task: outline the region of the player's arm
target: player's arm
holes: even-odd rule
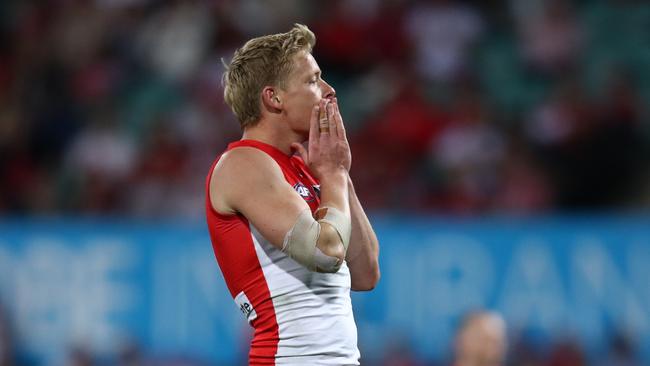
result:
[[[348,174],[351,164],[351,155],[344,126],[336,98],[329,105],[328,117],[335,127],[339,145],[344,157],[342,161],[346,174],[346,181],[348,189],[348,199],[351,216],[351,234],[350,243],[346,253],[346,261],[350,269],[352,289],[359,291],[370,290],[376,286],[380,276],[378,261],[378,241],[373,229],[357,197]],[[301,146],[295,146],[302,156],[304,161],[315,171],[311,148],[313,142],[310,137],[310,152],[305,151]],[[322,181],[328,176],[319,176],[322,185]],[[310,134],[317,126],[311,125]]]
[[[241,213],[254,225],[267,240],[310,270],[324,272],[337,272],[344,259],[350,236],[350,221],[347,180],[344,171],[339,172],[336,156],[330,157],[331,145],[327,141],[321,144],[313,144],[321,149],[317,155],[321,156],[321,171],[327,175],[321,182],[321,207],[329,208],[317,220],[312,217],[309,207],[286,181],[280,168],[274,160],[259,150],[252,148],[238,148],[224,154],[215,168],[210,184],[211,204],[216,211],[225,214]],[[316,116],[312,116],[313,122],[317,124],[317,111]]]
[[[346,259],[351,275],[351,284],[352,290],[359,291],[365,291],[372,290],[376,285],[380,277],[380,272],[378,260],[379,250],[378,239],[362,206],[355,192],[352,181],[348,176],[349,200],[350,204],[352,228],[350,245],[348,249]]]
[[[379,249],[377,237],[371,225],[355,192],[353,185],[348,173],[347,178],[349,196],[348,196],[351,214],[351,221],[352,227],[350,245],[346,254],[346,261],[350,270],[351,276],[351,286],[353,290],[360,291],[365,291],[373,289],[379,280],[380,274],[378,259]],[[341,114],[335,97],[332,106],[332,114],[337,126],[339,134],[345,143],[347,154],[347,158],[345,164],[346,172],[349,172],[351,165],[351,154]]]

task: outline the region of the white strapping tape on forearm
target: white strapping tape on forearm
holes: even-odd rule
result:
[[[312,218],[311,209],[305,209],[299,216],[291,230],[285,235],[282,251],[286,253],[292,258],[313,272],[317,269],[314,261],[315,257],[316,247],[317,242],[320,231],[320,224]]]
[[[318,241],[321,229],[321,223],[326,223],[331,226],[336,230],[343,245],[346,251],[349,245],[351,227],[350,218],[345,216],[342,212],[334,208],[326,207],[318,210],[326,209],[325,216],[317,221],[313,218],[310,209],[304,210],[299,216],[291,230],[286,234],[283,245],[282,251],[311,271],[328,272],[336,272],[342,264],[341,259],[324,254],[317,246]]]
[[[334,207],[322,207],[317,210],[317,217],[319,216],[318,212],[322,210],[326,210],[325,214],[322,218],[317,221],[320,223],[327,223],[335,228],[338,233],[346,251],[349,247],[351,232],[351,219],[342,212]]]

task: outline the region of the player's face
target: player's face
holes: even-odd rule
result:
[[[333,98],[335,94],[334,89],[322,79],[321,71],[317,63],[311,54],[307,52],[301,52],[294,56],[294,67],[291,73],[287,79],[285,89],[281,91],[283,102],[283,111],[292,129],[306,137],[308,136],[311,114],[313,107],[319,103],[322,98]]]

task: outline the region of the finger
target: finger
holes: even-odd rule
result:
[[[345,140],[347,138],[346,135],[345,127],[343,123],[339,108],[337,99],[335,97],[334,99],[334,114],[337,130],[338,137]]]
[[[292,150],[297,152],[300,156],[306,165],[309,165],[309,155],[307,151],[303,145],[299,143],[293,143],[290,145]]]
[[[320,135],[319,130],[319,121],[318,123],[319,113],[320,109],[322,109],[319,105],[315,105],[312,111],[310,122],[309,141],[309,147],[310,151],[318,146],[318,140]]]
[[[319,119],[319,143],[322,148],[325,149],[330,145],[330,135],[329,122],[327,116],[327,110],[328,100],[321,100],[321,110],[325,111],[325,119]]]
[[[321,101],[321,107],[319,115],[319,132],[322,133],[329,133],[329,125],[327,109],[327,104],[328,104],[327,100],[323,101],[325,102]]]
[[[334,107],[332,102],[329,102],[327,106],[327,112],[330,136],[335,139],[338,135],[336,125],[336,121],[334,115]]]

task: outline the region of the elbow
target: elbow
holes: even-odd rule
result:
[[[352,285],[351,289],[355,291],[370,291],[374,289],[377,285],[379,281],[381,276],[378,264],[373,269],[369,271],[366,275],[361,278],[356,278],[352,281]]]
[[[321,250],[317,248],[315,255],[315,265],[313,271],[321,273],[337,273],[340,269],[343,263],[343,259],[337,256],[332,256],[324,254]]]
[[[329,225],[322,225],[321,232],[315,249],[314,258],[316,272],[327,273],[334,273],[338,272],[342,265],[345,258],[346,250],[337,231]]]
[[[343,247],[341,244],[341,255],[331,254],[326,254],[318,248],[316,248],[314,264],[314,271],[322,273],[335,273],[339,271],[344,261],[343,257],[345,252]]]

